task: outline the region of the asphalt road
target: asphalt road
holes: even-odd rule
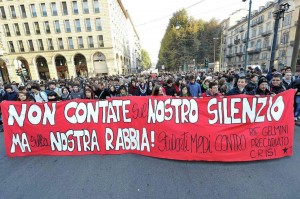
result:
[[[241,163],[224,163],[190,162],[173,161],[146,157],[135,155],[103,156],[52,157],[31,157],[8,159],[4,153],[3,133],[0,133],[0,199],[28,198],[32,199],[51,198],[131,198],[178,198],[182,199],[189,198],[217,198],[244,199],[251,198],[258,199],[262,198],[271,199],[295,199],[300,198],[300,130],[298,126],[295,133],[294,150],[294,156],[276,160]]]

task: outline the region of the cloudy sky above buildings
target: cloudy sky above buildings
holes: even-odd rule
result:
[[[139,35],[141,41],[142,47],[146,49],[149,52],[152,62],[156,63],[158,59],[158,54],[160,46],[160,43],[163,37],[170,18],[171,18],[173,13],[183,8],[187,8],[188,14],[196,19],[202,19],[207,21],[211,19],[211,18],[215,18],[221,21],[224,19],[228,18],[230,14],[240,9],[244,9],[248,10],[249,4],[249,0],[246,2],[242,2],[242,0],[150,0],[122,0],[125,7],[128,11],[135,25]],[[260,6],[264,6],[269,0],[253,0],[252,10],[258,10]]]

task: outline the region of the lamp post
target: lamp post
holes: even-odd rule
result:
[[[276,52],[277,38],[279,26],[279,22],[281,18],[284,18],[284,13],[289,9],[290,5],[288,3],[282,4],[282,0],[278,0],[277,4],[276,9],[273,13],[274,19],[275,17],[274,29],[274,33],[272,47],[270,61],[269,69],[269,73],[271,73],[271,72],[274,67],[275,56]]]
[[[249,0],[249,6],[248,19],[247,34],[246,40],[245,51],[245,58],[244,67],[246,70],[248,63],[248,45],[249,41],[250,29],[250,24],[251,14],[252,4],[252,0]],[[246,2],[246,0],[241,0],[244,2]]]

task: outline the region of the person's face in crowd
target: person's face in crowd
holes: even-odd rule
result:
[[[188,91],[187,87],[184,87],[182,90],[182,94],[185,95],[189,92]]]
[[[285,73],[285,69],[282,69],[281,72],[283,75]]]
[[[244,89],[246,85],[246,83],[245,79],[238,79],[237,85],[239,89]]]
[[[13,92],[11,88],[7,88],[6,91],[8,93],[9,93]]]
[[[43,91],[45,91],[46,90],[44,86],[42,86],[39,88]]]
[[[290,69],[286,69],[286,71],[284,72],[288,73],[292,73],[292,70]]]
[[[179,80],[179,84],[182,84],[182,80]]]
[[[25,101],[27,98],[27,96],[23,93],[19,93],[19,96],[18,96],[21,101]]]
[[[158,77],[158,81],[161,81],[163,79],[160,77]]]
[[[31,85],[29,84],[26,86],[27,87],[25,88],[30,90],[31,89]]]
[[[259,87],[260,90],[265,91],[267,89],[268,85],[268,83],[264,82],[260,84]]]
[[[95,80],[95,81],[96,86],[99,82],[98,80]]]
[[[126,95],[126,91],[123,87],[120,91],[121,95]]]
[[[280,86],[281,82],[281,79],[278,77],[273,77],[272,80],[272,85],[275,86]]]
[[[67,89],[63,89],[63,94],[66,95],[67,95],[68,92]]]
[[[161,86],[159,89],[159,93],[157,94],[162,95],[163,95],[163,88]]]
[[[85,93],[87,98],[91,98],[92,94],[90,91],[86,91]]]
[[[115,91],[115,90],[114,86],[110,86],[110,91],[113,91],[111,92]]]
[[[192,83],[195,83],[195,79],[191,79],[190,82],[190,83],[194,84]]]
[[[213,95],[217,94],[218,92],[218,86],[216,86],[218,85],[214,86],[211,88],[209,88],[209,92]]]
[[[79,89],[78,86],[74,86],[73,89],[75,92],[78,92]]]
[[[210,81],[208,80],[206,80],[205,83],[206,86],[209,86]]]
[[[98,84],[98,88],[101,90],[105,89],[104,88],[104,84]]]
[[[287,80],[291,80],[292,78],[292,74],[287,72],[285,75],[285,79]]]
[[[38,93],[38,90],[36,89],[32,89],[30,90],[34,93]]]
[[[153,86],[152,82],[149,82],[149,86],[152,87]]]
[[[118,81],[114,81],[114,85],[118,85],[120,83]]]
[[[56,88],[54,84],[50,84],[49,87],[49,89],[53,91],[54,89],[55,91],[55,87]]]
[[[88,89],[90,87],[87,85],[86,84],[85,89]]]
[[[134,86],[136,86],[136,82],[134,81],[132,81],[132,86],[136,87]]]
[[[257,83],[258,79],[258,77],[256,76],[251,79],[253,81],[251,82]]]

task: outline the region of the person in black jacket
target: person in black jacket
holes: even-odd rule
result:
[[[169,96],[175,96],[176,94],[176,90],[174,86],[173,85],[173,80],[172,79],[168,79],[167,81],[167,85],[165,87],[166,95]]]
[[[259,96],[264,95],[271,95],[271,92],[267,89],[268,87],[268,80],[264,77],[262,77],[258,82],[258,87],[252,91],[248,93],[251,95]]]
[[[132,79],[131,82],[131,86],[129,88],[128,94],[132,95],[133,96],[140,96],[140,90],[136,83],[137,81],[134,79]]]
[[[252,74],[250,77],[250,81],[245,88],[248,93],[249,91],[249,93],[256,89],[257,87],[257,81],[258,79],[257,74]]]
[[[110,95],[109,91],[105,88],[105,84],[103,82],[99,82],[101,83],[98,83],[98,88],[95,92],[95,95],[97,95],[98,99],[104,100],[105,99],[109,97],[110,97]]]
[[[247,94],[247,91],[245,90],[246,82],[246,77],[244,76],[240,76],[239,78],[238,76],[237,83],[237,87],[235,87],[228,92],[227,93],[226,95],[228,96],[232,95]]]
[[[282,81],[282,75],[279,73],[275,73],[277,74],[274,74],[271,81],[270,90],[271,93],[278,94],[285,91],[287,89],[283,86]]]

